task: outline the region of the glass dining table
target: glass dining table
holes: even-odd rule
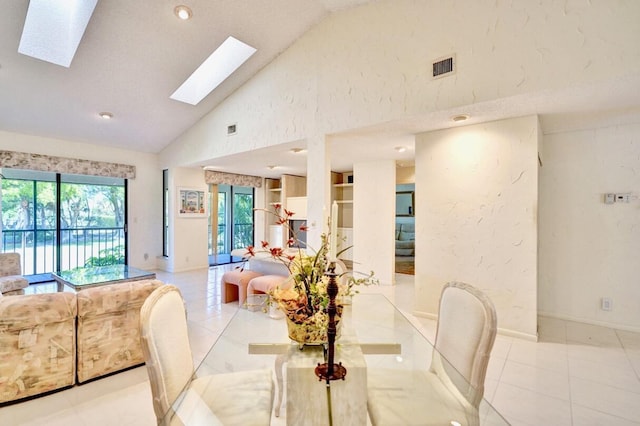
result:
[[[382,294],[359,294],[344,308],[335,347],[335,363],[341,363],[347,370],[344,380],[322,381],[315,375],[315,366],[325,362],[326,352],[322,346],[300,346],[288,338],[285,319],[274,319],[261,311],[238,310],[196,370],[195,376],[265,369],[271,369],[276,386],[271,425],[372,425],[371,407],[376,410],[395,409],[393,401],[402,401],[402,405],[412,407],[400,410],[397,424],[490,425],[508,425],[507,421],[484,399],[476,406],[460,403],[460,395],[440,387],[436,395],[432,388],[422,386],[421,379],[431,374],[429,370],[434,355],[446,363],[420,331]],[[190,390],[188,385],[176,401],[162,424],[202,424],[193,410],[194,404],[186,401]],[[459,386],[464,379],[460,376],[450,378]],[[457,374],[450,366],[446,369],[449,375]]]

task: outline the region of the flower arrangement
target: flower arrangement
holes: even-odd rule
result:
[[[284,313],[289,323],[297,324],[298,327],[289,327],[289,335],[294,341],[309,343],[325,343],[328,320],[326,309],[329,303],[329,297],[327,293],[328,277],[330,239],[335,237],[329,233],[321,235],[321,246],[311,254],[301,247],[298,232],[306,231],[307,227],[303,224],[297,231],[291,228],[288,221],[294,214],[276,203],[274,210],[254,209],[276,216],[276,223],[284,226],[291,236],[288,240],[286,248],[270,246],[268,242],[262,241],[260,250],[252,246],[247,247],[247,256],[255,256],[261,252],[284,264],[290,273],[290,279],[284,284],[274,289],[270,294],[272,301],[277,303]],[[339,284],[338,297],[351,296],[357,292],[356,287],[360,285],[378,284],[373,271],[367,275],[345,270],[337,272],[336,278]],[[349,248],[346,248],[335,254],[337,257]],[[338,304],[338,318],[343,308]]]

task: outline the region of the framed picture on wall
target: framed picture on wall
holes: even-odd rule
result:
[[[401,191],[396,193],[396,216],[403,217],[410,217],[414,216],[414,191]]]
[[[187,217],[191,218],[198,217],[207,217],[207,209],[206,192],[201,190],[186,188],[178,188],[178,198],[177,202],[178,208],[178,217]]]

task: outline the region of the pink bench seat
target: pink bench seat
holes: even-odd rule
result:
[[[238,300],[239,306],[243,307],[246,301],[248,283],[253,279],[262,275],[261,273],[255,271],[249,270],[236,269],[234,270],[225,272],[222,277],[221,282],[221,288],[222,302],[227,303]]]
[[[274,288],[279,285],[280,285],[286,281],[288,277],[280,275],[263,275],[250,280],[247,287],[247,294],[251,295],[259,292],[263,293],[267,293]]]

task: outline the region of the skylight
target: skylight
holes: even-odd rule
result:
[[[18,50],[19,53],[69,68],[98,0],[68,0],[62,1],[40,0],[30,0],[26,18]]]
[[[196,105],[237,69],[250,57],[256,52],[256,49],[230,36],[196,69],[193,73],[170,97],[171,99],[187,103],[192,105]]]

